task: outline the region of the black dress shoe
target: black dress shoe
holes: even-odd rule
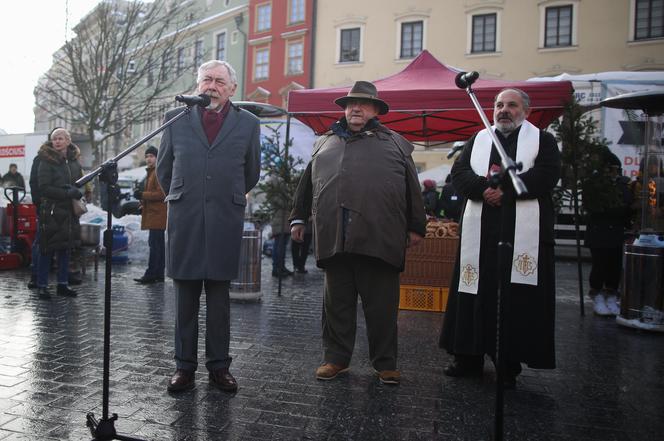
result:
[[[69,297],[73,297],[77,296],[77,292],[71,289],[66,285],[62,284],[58,284],[57,286],[57,290],[56,291],[58,295]]]
[[[133,280],[141,284],[150,284],[164,281],[164,277],[148,277],[144,276],[140,278],[136,278]]]
[[[228,368],[220,368],[209,372],[209,383],[213,386],[223,391],[232,393],[237,391],[238,387],[237,383],[235,379],[230,373]]]
[[[272,272],[272,276],[277,277],[282,276],[280,277],[285,277],[292,276],[293,274],[293,272],[285,268],[280,269],[282,270],[273,270]]]
[[[452,363],[442,370],[446,376],[455,377],[462,377],[483,376],[483,363],[481,358],[476,360],[474,357],[459,357],[457,356]]]
[[[167,388],[168,391],[173,392],[179,392],[191,389],[195,386],[195,372],[191,370],[181,369],[176,369],[175,373],[170,379]]]
[[[68,277],[68,284],[71,285],[78,285],[82,284],[82,278],[72,273],[70,273]]]
[[[47,287],[41,287],[39,288],[38,289],[38,295],[40,299],[51,299],[51,295]]]
[[[309,272],[304,268],[297,268],[296,267],[295,272],[299,274],[305,274]]]
[[[31,289],[38,289],[39,287],[37,281],[33,280],[30,280],[27,285],[28,288]]]

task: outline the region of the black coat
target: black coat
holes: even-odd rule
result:
[[[458,193],[452,183],[448,183],[443,186],[439,202],[439,212],[442,211],[442,215],[444,218],[451,219],[458,223],[460,217],[463,199]]]
[[[507,293],[505,339],[507,359],[511,361],[521,361],[534,368],[555,368],[554,338],[555,294],[554,238],[553,234],[554,214],[551,193],[560,176],[560,153],[552,134],[540,131],[540,148],[533,167],[520,175],[529,192],[528,198],[536,198],[540,206],[540,234],[538,264],[538,285],[510,284]],[[439,344],[451,353],[470,355],[495,354],[497,273],[497,256],[502,210],[484,203],[482,213],[479,287],[477,295],[458,292],[459,272],[459,253],[450,287],[448,302]],[[473,137],[467,144],[452,168],[452,178],[457,191],[466,199],[481,201],[488,182],[485,176],[477,176],[469,164],[474,141]],[[502,206],[506,207],[505,220],[510,242],[514,240],[514,211],[515,195],[508,181],[502,184],[504,194]],[[498,133],[508,156],[515,158],[518,129],[506,139]],[[500,160],[495,147],[491,153],[490,164],[499,164]]]
[[[50,141],[40,147],[38,155],[40,160],[38,172],[38,186],[41,199],[39,221],[40,235],[40,246],[43,253],[51,252],[56,250],[72,248],[80,244],[80,227],[78,219],[73,213],[72,200],[67,194],[67,188],[74,185],[75,181],[82,176],[82,169],[78,159],[80,153],[79,148],[72,144],[68,145],[66,157],[62,157],[53,147]]]
[[[607,207],[600,211],[591,211],[587,213],[586,220],[585,246],[590,248],[601,249],[622,248],[625,240],[625,229],[630,227],[630,222],[632,213],[631,206],[633,202],[633,197],[629,189],[629,178],[621,176],[610,182],[621,197],[621,204],[613,207]]]
[[[38,179],[40,158],[38,154],[33,160],[30,173],[29,182],[32,200],[35,205],[39,208],[40,202],[39,182]]]

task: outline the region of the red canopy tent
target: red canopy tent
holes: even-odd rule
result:
[[[380,98],[390,105],[390,113],[380,116],[381,122],[412,141],[452,141],[465,140],[484,127],[478,114],[465,90],[457,88],[454,81],[458,71],[447,67],[425,50],[402,71],[391,76],[374,81]],[[516,87],[525,91],[531,98],[531,114],[528,121],[541,128],[546,127],[552,120],[561,115],[565,102],[569,100],[573,91],[571,81],[535,82],[486,80],[479,78],[472,87],[478,100],[490,120],[492,119],[494,97],[503,88]],[[334,103],[334,99],[347,94],[351,86],[335,88],[295,90],[290,92],[288,108],[289,113],[313,129],[316,134],[323,134],[334,121],[343,116],[342,110]]]

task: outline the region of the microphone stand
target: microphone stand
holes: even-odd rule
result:
[[[118,434],[115,429],[114,423],[119,417],[114,413],[110,418],[108,409],[109,395],[110,356],[111,294],[112,262],[111,258],[113,237],[112,232],[112,208],[118,194],[117,181],[118,177],[117,168],[117,162],[153,137],[184,116],[189,114],[194,103],[187,103],[187,107],[174,117],[126,149],[115,157],[106,161],[96,169],[76,181],[75,186],[81,187],[99,175],[99,181],[106,183],[107,201],[107,221],[103,239],[104,246],[106,250],[105,259],[105,281],[104,314],[103,370],[102,407],[102,420],[97,420],[92,412],[88,413],[86,417],[86,424],[89,428],[93,437],[93,441],[119,440],[130,441],[141,441],[140,439]]]
[[[506,219],[508,215],[508,211],[516,202],[513,197],[504,198],[501,208],[500,240],[498,246],[497,266],[498,274],[498,285],[496,303],[496,342],[495,361],[497,374],[496,381],[496,393],[494,423],[494,440],[502,441],[503,437],[504,383],[504,323],[508,312],[505,297],[509,295],[510,273],[513,245],[508,239],[509,233],[506,229]],[[499,184],[507,182],[506,175],[507,174],[515,191],[516,195],[522,195],[528,190],[522,180],[517,176],[516,171],[522,169],[522,164],[518,164],[507,155],[500,141],[492,128],[471,87],[473,82],[480,76],[475,72],[468,73],[462,72],[456,76],[456,85],[460,88],[465,89],[485,126],[501,159],[501,168],[500,172],[491,176],[489,181],[492,188],[497,188]]]

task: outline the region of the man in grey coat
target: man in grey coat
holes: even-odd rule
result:
[[[205,286],[207,310],[206,325],[206,363],[210,384],[224,391],[233,392],[237,391],[237,383],[229,371],[230,312],[229,295],[230,280],[237,277],[246,195],[258,182],[260,167],[260,121],[248,112],[237,108],[229,99],[237,88],[237,78],[234,69],[227,62],[212,60],[201,65],[198,70],[197,91],[210,97],[212,102],[205,110],[194,106],[188,115],[178,120],[164,131],[157,160],[157,176],[168,203],[166,255],[167,276],[173,278],[176,296],[175,348],[176,371],[168,383],[168,391],[176,392],[194,388],[194,375],[197,365],[198,316],[201,291]],[[182,111],[181,108],[166,112],[165,120],[169,120]]]

